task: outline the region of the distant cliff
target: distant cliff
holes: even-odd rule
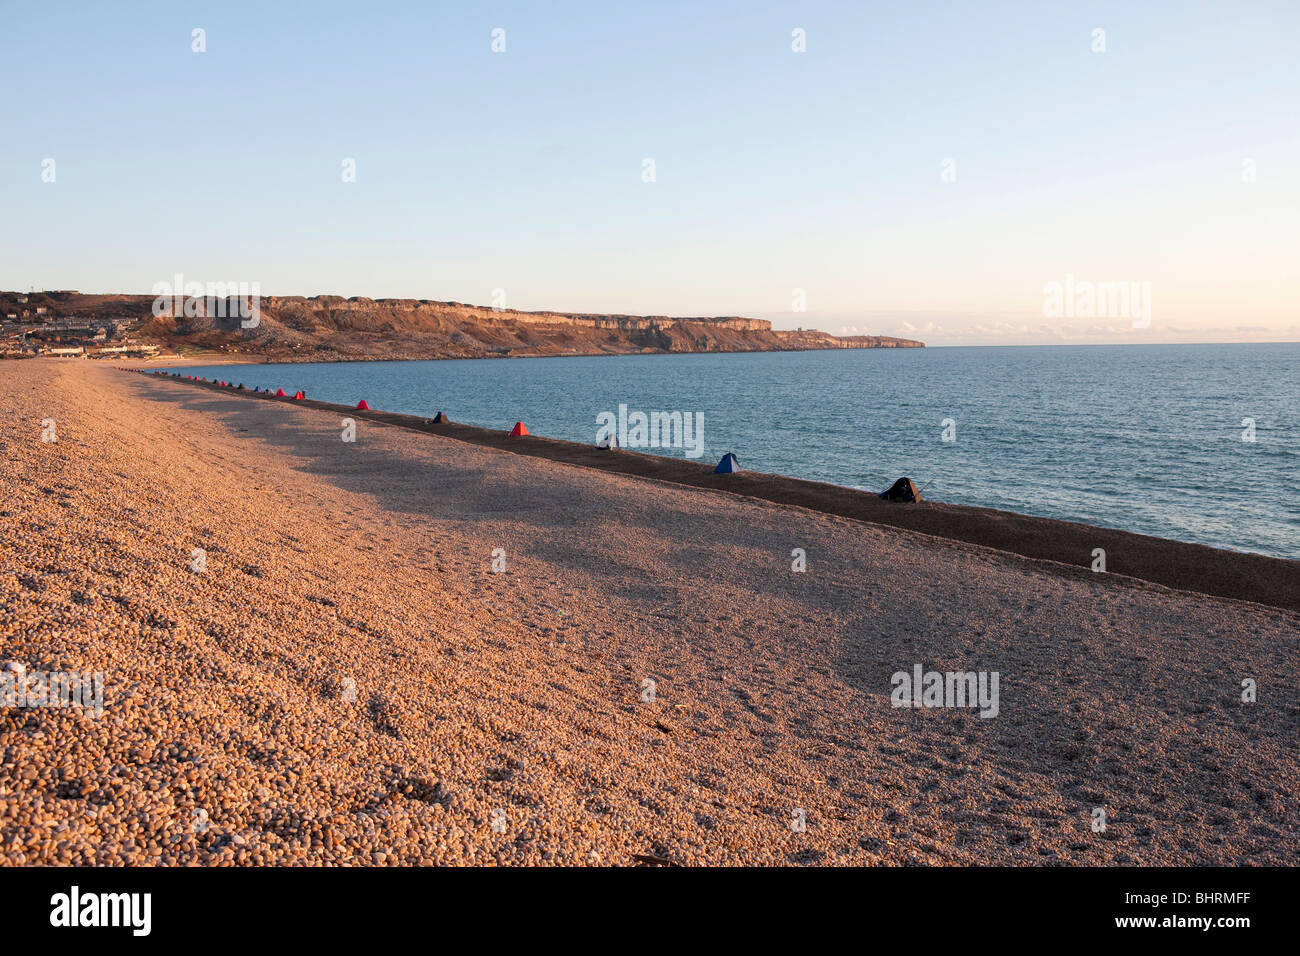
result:
[[[198,315],[153,316],[153,296],[29,293],[30,303],[47,307],[45,318],[87,318],[130,322],[132,338],[182,352],[203,350],[258,355],[272,361],[461,358],[618,354],[763,351],[845,348],[922,348],[922,342],[881,336],[837,337],[821,331],[777,331],[766,320],[738,317],[688,318],[516,311],[429,300],[262,296],[258,326],[244,330],[238,317],[215,317],[214,301],[200,306]],[[16,293],[2,293],[0,304],[11,312]]]

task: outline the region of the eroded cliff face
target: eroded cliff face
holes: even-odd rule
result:
[[[284,314],[301,313],[332,316],[347,324],[354,324],[362,317],[383,314],[412,323],[422,324],[441,317],[450,317],[459,321],[479,323],[508,322],[535,325],[568,325],[590,328],[642,331],[679,322],[700,323],[740,331],[770,331],[771,323],[764,320],[740,317],[714,317],[680,318],[664,316],[638,316],[614,314],[591,314],[551,312],[527,312],[470,305],[452,302],[436,302],[424,300],[386,299],[375,300],[361,297],[346,299],[334,296],[312,297],[263,297],[263,306]]]
[[[214,301],[200,306],[198,315],[153,316],[153,296],[98,296],[67,294],[50,305],[59,316],[94,315],[105,319],[133,317],[141,323],[132,337],[181,351],[204,350],[259,355],[273,361],[308,361],[756,351],[844,348],[921,347],[918,341],[874,336],[837,337],[821,331],[774,331],[767,320],[739,317],[666,317],[501,310],[459,303],[420,300],[279,296],[262,296],[257,326],[246,330],[232,307],[223,318]]]

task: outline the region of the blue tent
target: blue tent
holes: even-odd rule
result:
[[[714,471],[714,474],[727,474],[741,471],[736,457],[733,453],[727,453],[720,461]]]

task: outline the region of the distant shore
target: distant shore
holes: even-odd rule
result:
[[[498,361],[524,359],[663,357],[693,355],[785,354],[812,351],[862,350],[873,351],[880,347],[862,346],[845,346],[840,349],[789,349],[735,350],[688,352],[651,351],[635,352],[582,351],[535,354],[496,354],[457,356],[453,355],[401,356],[356,356],[352,355],[270,356],[219,352],[170,356],[160,355],[127,360],[132,367],[258,365],[273,366],[303,364],[394,363],[441,361]],[[916,349],[922,346],[907,346]]]
[[[734,316],[668,316],[532,311],[431,300],[350,298],[335,296],[267,296],[225,287],[208,295],[83,294],[74,290],[24,293],[0,291],[0,314],[17,316],[12,323],[0,322],[6,334],[42,337],[42,325],[53,325],[60,341],[91,343],[101,328],[111,343],[123,336],[179,352],[195,349],[260,355],[268,362],[418,360],[458,358],[537,357],[615,354],[665,354],[882,348],[924,348],[921,341],[881,335],[836,335],[816,329],[777,330],[769,320]]]

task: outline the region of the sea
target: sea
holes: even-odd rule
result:
[[[713,461],[734,452],[741,468],[878,491],[904,475],[915,480],[926,498],[1055,518],[1300,560],[1300,343],[1275,344],[985,347],[255,365],[191,367],[183,371],[349,405],[364,398],[372,408],[429,417],[441,410],[453,421],[503,430],[522,420],[533,434],[592,444],[604,436],[601,425],[627,423],[629,439],[637,437],[635,413],[691,414],[693,447],[687,447],[679,428],[661,429],[667,446],[637,450]]]

